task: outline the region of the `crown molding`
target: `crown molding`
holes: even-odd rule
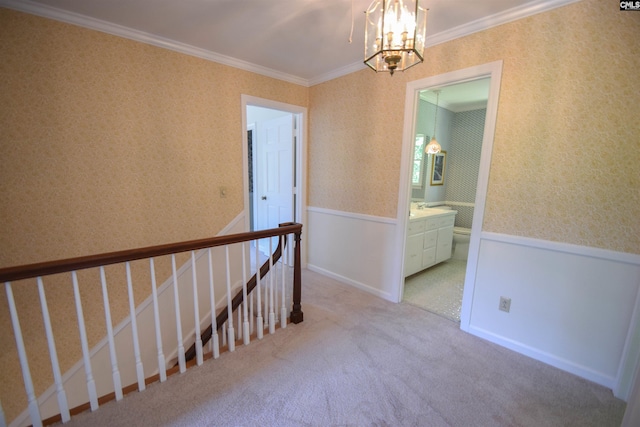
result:
[[[28,0],[0,0],[0,6],[35,15],[102,32],[185,54],[269,77],[308,87],[309,83],[307,79],[302,78],[231,57],[151,34],[72,12],[65,11],[46,5],[39,4]]]
[[[488,16],[431,36],[427,40],[426,47],[430,47],[450,41],[504,24],[518,20],[574,3],[578,2],[583,0],[535,0],[521,6],[512,8],[494,15]]]
[[[319,84],[366,68],[362,61],[356,62],[310,79],[306,79],[285,73],[203,49],[195,47],[158,36],[71,12],[64,11],[53,7],[36,3],[29,0],[0,0],[0,6],[71,24],[171,50],[276,79],[307,87]],[[510,22],[548,11],[560,7],[581,1],[582,0],[535,0],[522,6],[513,8],[500,13],[477,20],[431,36],[427,40],[426,47],[430,47]]]
[[[332,71],[313,78],[308,81],[308,86],[313,86],[340,77],[368,68],[364,63],[364,61],[359,61],[342,67]]]

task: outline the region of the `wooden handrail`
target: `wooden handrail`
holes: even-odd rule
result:
[[[25,265],[0,269],[0,282],[13,281],[73,271],[160,256],[212,247],[222,246],[247,241],[290,234],[301,233],[302,225],[295,223],[285,223],[276,228],[251,232],[247,232],[189,241],[114,252],[46,262]]]

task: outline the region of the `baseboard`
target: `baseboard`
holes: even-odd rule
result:
[[[611,389],[615,388],[616,382],[616,378],[606,375],[600,373],[570,361],[536,349],[523,344],[516,341],[510,340],[480,328],[470,326],[466,332],[511,350],[575,375]]]

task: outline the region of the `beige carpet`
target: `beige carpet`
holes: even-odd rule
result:
[[[610,390],[462,332],[455,323],[408,304],[393,304],[308,271],[303,271],[303,308],[305,320],[235,351],[171,377],[163,384],[153,384],[142,393],[134,392],[121,401],[105,404],[96,412],[77,415],[66,426],[534,426],[619,426],[625,409],[625,403],[614,398]]]

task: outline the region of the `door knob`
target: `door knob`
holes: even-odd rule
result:
[[[262,196],[261,199],[262,200],[267,200],[267,197],[266,196]]]

